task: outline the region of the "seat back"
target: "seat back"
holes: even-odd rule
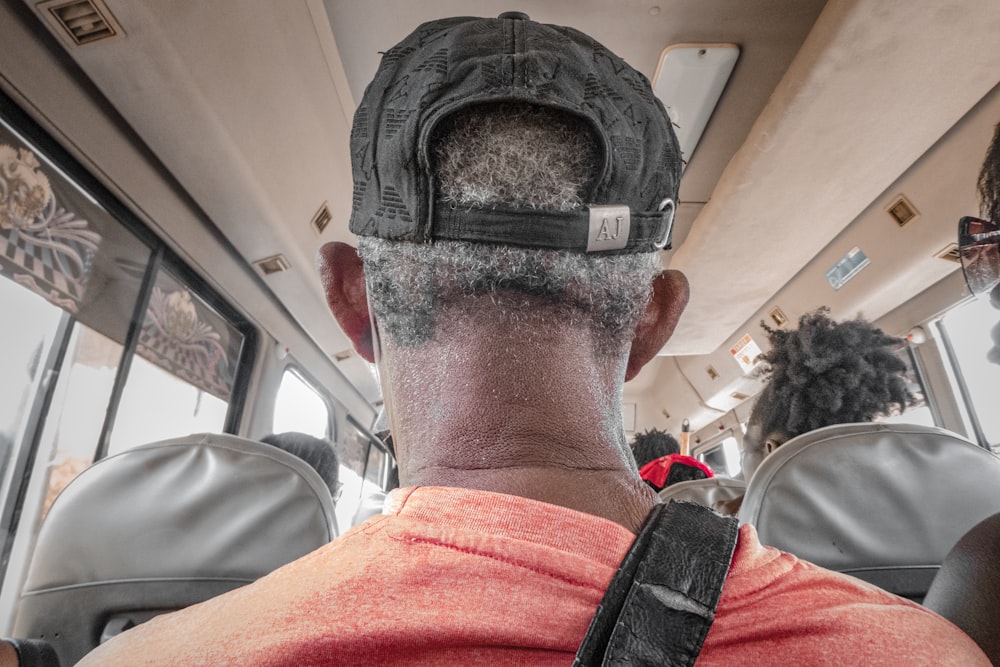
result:
[[[762,543],[785,550],[818,565],[859,577],[892,592],[921,601],[947,552],[967,530],[989,515],[1000,511],[1000,458],[955,434],[938,428],[912,425],[863,423],[833,426],[806,433],[786,443],[764,460],[751,479],[739,514],[741,522],[755,524]]]
[[[659,496],[665,503],[670,500],[689,501],[710,508],[714,508],[716,502],[732,500],[739,497],[745,493],[746,485],[741,481],[729,478],[716,476],[711,478],[693,480],[671,484],[660,491]]]
[[[382,514],[387,493],[379,491],[369,495],[362,500],[352,519],[352,527],[358,525],[375,516]]]
[[[962,537],[946,557],[924,600],[926,606],[949,620],[975,640],[995,665],[1000,663],[1000,564],[997,557],[1000,552],[1000,514],[995,514],[975,526]]]
[[[314,469],[292,454],[265,444],[228,435],[200,434],[141,446],[102,460],[79,474],[54,501],[40,529],[32,561],[22,593],[13,635],[45,640],[53,645],[62,664],[73,664],[103,640],[161,613],[180,609],[241,586],[325,544],[336,536],[334,505],[329,490]]]

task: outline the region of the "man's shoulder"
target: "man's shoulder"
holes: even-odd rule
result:
[[[781,654],[792,664],[919,664],[960,665],[989,664],[973,641],[949,622],[927,609],[853,577],[821,568],[787,553],[760,544],[752,526],[743,526],[713,626],[706,640],[704,658],[717,657],[719,665],[736,656],[728,654],[737,648],[744,662]]]

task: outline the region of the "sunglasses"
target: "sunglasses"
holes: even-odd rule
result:
[[[958,232],[959,244],[959,253],[966,281],[971,292],[977,296],[989,293],[1000,283],[1000,224],[986,220],[967,216],[960,219]]]

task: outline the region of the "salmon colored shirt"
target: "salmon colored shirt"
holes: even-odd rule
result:
[[[182,611],[152,619],[100,647],[79,663],[83,665],[243,665],[292,666],[342,664],[373,665],[570,665],[596,607],[635,535],[616,523],[573,510],[513,496],[471,490],[429,487],[400,489],[389,495],[385,513],[360,525],[328,545],[247,586]],[[761,546],[752,527],[743,526],[717,613],[697,665],[990,665],[973,641],[936,614],[853,578],[827,571],[772,548]]]

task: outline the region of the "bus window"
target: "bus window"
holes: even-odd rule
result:
[[[52,500],[75,475],[108,452],[198,430],[220,431],[235,425],[242,403],[232,397],[238,373],[249,373],[248,340],[254,329],[207,288],[191,289],[194,279],[173,255],[97,183],[26,119],[5,108],[0,119],[0,193],[18,193],[0,206],[0,307],[8,316],[0,333],[0,386],[0,536],[0,626],[9,623],[38,528]]]
[[[373,444],[371,438],[348,418],[349,426],[346,430],[346,437],[338,440],[337,447],[340,458],[340,481],[342,485],[342,492],[336,507],[336,513],[338,524],[342,532],[349,528],[362,499],[382,491],[383,487],[383,470],[385,466],[385,453]]]
[[[896,350],[896,356],[906,363],[906,368],[903,375],[907,389],[912,397],[912,401],[903,412],[894,414],[876,420],[887,423],[897,423],[914,424],[926,426],[936,426],[931,407],[927,404],[926,393],[921,375],[915,362],[913,353],[909,345],[904,344]]]
[[[381,491],[384,487],[384,474],[386,467],[387,456],[386,452],[375,446],[370,446],[369,451],[368,458],[365,469],[362,497]]]
[[[997,387],[1000,387],[1000,366],[987,361],[987,352],[992,346],[990,331],[1000,318],[1000,314],[985,301],[971,300],[949,311],[939,323],[947,351],[955,368],[956,376],[978,439],[981,444],[988,445],[995,451],[1000,451],[1000,415],[995,408]]]
[[[739,445],[734,437],[730,435],[723,440],[716,446],[697,456],[700,460],[712,468],[716,475],[728,477],[734,477],[741,472]]]
[[[330,432],[331,426],[330,408],[320,393],[309,384],[294,369],[285,369],[275,400],[272,432],[277,433],[295,431],[308,434],[318,438],[336,438],[336,434]]]
[[[0,278],[0,308],[6,313],[16,313],[18,317],[7,320],[8,324],[0,329],[0,372],[4,380],[0,383],[0,477],[3,481],[3,497],[8,496],[12,477],[12,461],[16,452],[16,447],[30,427],[29,416],[39,394],[44,391],[43,382],[45,361],[49,356],[63,317],[63,311],[40,296],[5,278]]]
[[[109,453],[115,453],[137,445],[195,432],[218,432],[223,430],[244,336],[184,283],[162,267],[158,271],[140,331],[138,342],[121,398],[111,436]]]

